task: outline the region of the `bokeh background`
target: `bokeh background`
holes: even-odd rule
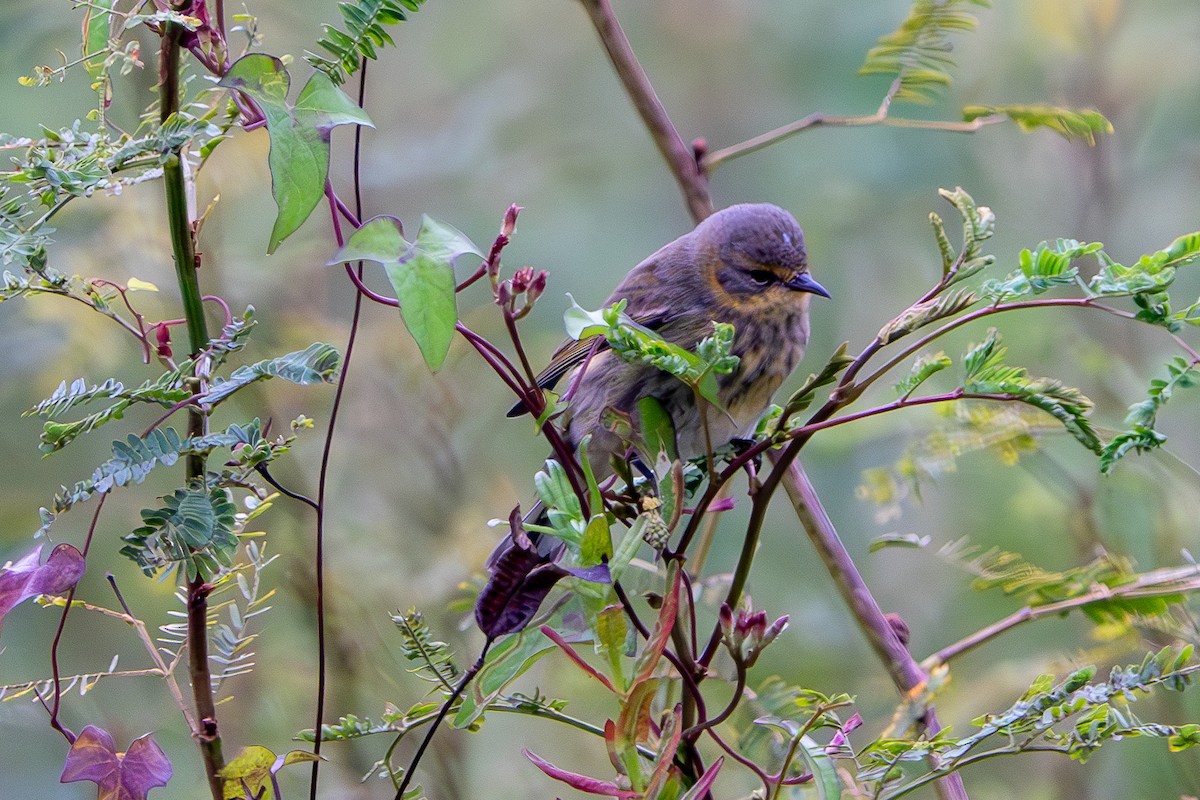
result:
[[[1018,0],[980,11],[980,31],[956,38],[957,82],[933,107],[896,106],[895,115],[953,119],[965,103],[1047,102],[1099,108],[1116,128],[1093,148],[1000,124],[972,136],[882,127],[815,130],[719,168],[712,180],[717,204],[765,200],[791,208],[806,228],[813,271],[835,298],[814,304],[813,364],[846,340],[857,348],[936,278],[938,261],[926,214],[953,214],[935,190],[960,184],[999,218],[991,249],[1007,271],[1021,249],[1058,236],[1101,241],[1124,262],[1200,227],[1200,16],[1194,0]],[[549,269],[551,286],[524,329],[533,357],[544,360],[560,338],[565,291],[594,308],[631,264],[690,227],[680,196],[615,79],[583,11],[571,0],[431,1],[393,33],[398,44],[369,67],[368,107],[377,129],[364,132],[365,210],[398,215],[413,229],[426,212],[488,244],[509,202],[525,206],[504,263]],[[506,420],[503,388],[460,343],[439,375],[428,374],[393,310],[366,308],[331,469],[327,592],[331,602],[330,713],[377,717],[387,702],[407,708],[427,687],[407,672],[387,613],[416,604],[468,664],[481,639],[452,601],[462,599],[498,535],[485,522],[528,500],[543,448],[526,420]],[[1020,600],[970,591],[970,575],[935,553],[954,539],[1019,551],[1051,569],[1075,564],[1102,546],[1134,558],[1141,569],[1177,564],[1200,543],[1196,391],[1174,399],[1161,425],[1172,437],[1164,453],[1125,462],[1107,479],[1067,436],[1054,434],[1012,464],[991,453],[966,453],[920,493],[883,508],[858,497],[864,470],[892,465],[913,441],[946,421],[918,410],[816,437],[804,460],[840,531],[884,607],[907,620],[918,658],[1014,610]],[[815,111],[862,115],[876,109],[888,81],[855,76],[867,49],[906,16],[907,1],[666,0],[616,4],[634,46],[683,135],[723,147]],[[302,348],[316,339],[344,345],[353,295],[340,269],[323,266],[333,249],[323,208],[270,258],[263,254],[273,217],[264,130],[225,142],[199,178],[199,204],[221,196],[202,229],[203,287],[238,308],[253,303],[261,320],[247,360]],[[40,421],[19,415],[64,379],[141,381],[152,374],[114,325],[51,297],[0,307],[1,558],[23,554],[56,487],[86,477],[115,437],[149,423],[134,417],[45,460],[36,451]],[[885,725],[896,695],[782,502],[766,533],[750,586],[758,607],[791,615],[792,626],[755,669],[824,691],[857,694],[870,736]],[[233,682],[221,716],[228,749],[255,742],[282,753],[294,732],[310,726],[315,667],[311,580],[312,517],[304,507],[279,502],[262,521],[277,560],[263,577],[277,592],[257,643],[259,670]],[[1030,314],[1001,321],[1015,362],[1071,382],[1095,400],[1100,427],[1113,428],[1174,351],[1168,336],[1079,312]],[[576,731],[494,714],[480,734],[443,733],[421,779],[434,798],[567,796],[517,754],[521,745],[582,773],[609,773],[600,742]],[[1192,752],[1170,757],[1162,740],[1106,745],[1086,768],[1051,754],[983,764],[964,774],[973,798],[1174,798],[1200,792],[1200,763]],[[156,282],[164,292],[143,302],[151,319],[177,314],[159,184],[70,205],[57,219],[52,263],[63,272]],[[1153,642],[1099,640],[1080,616],[1032,623],[960,660],[938,710],[962,733],[973,716],[1007,707],[1038,673],[1130,661]],[[41,90],[19,87],[17,77],[78,50],[80,15],[64,4],[11,0],[0,5],[0,129],[17,135],[70,124],[93,105],[83,72]],[[176,779],[152,797],[203,798],[197,755],[158,681],[111,680],[64,700],[66,724],[101,723],[123,744],[152,729],[175,763]],[[58,785],[65,746],[29,698],[0,705],[0,797],[89,798],[91,784]],[[171,585],[146,580],[116,553],[118,539],[175,476],[165,474],[114,497],[105,510],[81,596],[111,605],[103,574],[112,571],[136,612],[154,627],[179,608]],[[294,55],[293,74],[308,75],[300,56],[338,15],[333,2],[279,0],[253,3],[264,52]],[[70,618],[62,656],[65,674],[145,665],[147,658],[124,626],[81,613]],[[46,676],[56,613],[27,606],[11,615],[0,641],[0,684]],[[387,745],[379,738],[328,747],[323,798],[390,797],[385,784],[357,782]],[[332,391],[271,383],[238,396],[243,415],[328,422]],[[578,672],[548,657],[519,684],[575,700],[570,710],[597,722],[614,712]],[[153,44],[145,39],[146,68],[119,83],[112,116],[126,126],[153,96]],[[307,434],[275,475],[298,490],[314,493],[320,432]],[[1137,704],[1143,717],[1176,722],[1200,718],[1195,696],[1166,695]],[[461,296],[461,313],[475,329],[499,337],[498,318],[482,290]],[[714,573],[733,567],[740,511],[731,512],[709,562]],[[925,549],[867,553],[872,538],[890,532],[929,535]],[[335,179],[347,194],[350,135],[335,133]],[[81,509],[58,524],[57,540],[81,542],[89,512]],[[301,797],[308,769],[292,768],[284,795]],[[1200,294],[1195,270],[1180,275],[1177,297]]]

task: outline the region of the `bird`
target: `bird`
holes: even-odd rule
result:
[[[676,455],[683,460],[699,457],[734,440],[749,438],[778,388],[802,359],[809,339],[809,305],[812,294],[830,298],[829,292],[810,275],[803,231],[791,212],[769,203],[731,205],[710,215],[689,232],[662,247],[630,270],[606,301],[606,306],[626,300],[625,314],[669,342],[689,350],[713,333],[714,321],[733,325],[732,354],[738,357],[737,367],[717,379],[720,409],[713,408],[677,377],[647,364],[626,362],[599,337],[565,341],[553,354],[549,364],[535,379],[543,390],[564,382],[570,389],[566,409],[558,419],[566,443],[574,452],[588,436],[588,461],[598,481],[613,474],[612,458],[624,458],[630,446],[622,436],[602,423],[610,409],[638,424],[638,403],[648,397],[656,398],[670,417],[674,429]],[[490,576],[476,603],[476,621],[489,638],[524,628],[556,581],[567,574],[583,575],[558,563],[565,542],[525,529],[524,524],[546,525],[546,511],[538,501],[522,520],[518,507],[510,517],[510,530],[485,563]],[[516,417],[530,410],[520,401],[508,413]]]
[[[600,424],[607,408],[634,417],[639,400],[655,397],[669,414],[676,433],[676,453],[684,460],[704,455],[708,442],[715,448],[750,435],[778,388],[802,359],[809,339],[809,301],[813,293],[829,299],[829,292],[810,275],[803,231],[793,214],[771,203],[737,204],[711,214],[688,233],[660,248],[632,269],[612,292],[605,305],[626,301],[625,314],[668,341],[690,351],[713,331],[713,321],[732,324],[735,333],[731,352],[740,360],[735,370],[717,378],[722,411],[704,407],[686,383],[650,365],[626,363],[618,354],[587,339],[562,343],[536,381],[542,389],[561,383],[574,389],[562,421],[567,443],[576,449],[585,435],[591,434],[587,453],[597,476],[611,474],[610,458],[623,455],[627,446],[619,435]],[[525,413],[524,404],[517,403],[508,416]],[[700,414],[706,414],[707,441]]]

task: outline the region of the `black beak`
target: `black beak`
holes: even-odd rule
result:
[[[804,272],[800,272],[786,282],[786,286],[793,290],[807,292],[819,295],[827,298],[831,297],[828,291],[811,277],[810,273]]]

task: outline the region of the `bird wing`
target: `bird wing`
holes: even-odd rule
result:
[[[600,333],[577,340],[568,339],[554,352],[549,363],[536,377],[536,383],[539,388],[546,389],[553,388],[562,377],[586,361],[590,354],[598,353],[610,348],[606,338]],[[632,317],[633,321],[651,330],[657,330],[665,323],[669,315],[665,309],[656,309],[649,314]],[[516,417],[527,413],[528,409],[523,401],[518,401],[507,413],[507,417]]]

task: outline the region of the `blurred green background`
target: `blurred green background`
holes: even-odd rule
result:
[[[999,218],[991,250],[1007,272],[1020,249],[1057,236],[1100,241],[1123,263],[1200,227],[1200,15],[1194,0],[1018,0],[980,13],[980,31],[956,38],[957,82],[934,107],[896,106],[895,115],[953,119],[964,104],[1043,102],[1099,108],[1117,129],[1093,148],[1000,124],[972,136],[882,127],[812,131],[719,168],[711,183],[717,204],[766,200],[790,208],[805,226],[814,273],[835,299],[815,304],[811,365],[845,341],[858,348],[938,276],[928,211],[952,215],[935,190],[960,184]],[[368,109],[377,127],[364,132],[364,201],[367,214],[397,214],[413,230],[424,212],[451,223],[486,246],[510,202],[525,207],[504,263],[550,270],[550,288],[523,330],[533,358],[544,361],[560,338],[564,292],[595,308],[629,266],[691,226],[677,191],[621,89],[582,10],[570,0],[429,1],[368,70]],[[484,523],[532,497],[531,477],[545,450],[526,420],[507,420],[504,389],[460,342],[442,373],[429,375],[393,310],[367,306],[352,365],[331,471],[327,585],[331,639],[329,715],[377,716],[388,701],[406,709],[427,687],[406,672],[388,613],[416,604],[467,665],[481,643],[468,617],[447,607],[476,575],[498,535]],[[1015,550],[1052,569],[1080,562],[1101,546],[1134,557],[1140,569],[1176,564],[1200,540],[1198,392],[1174,399],[1161,426],[1172,437],[1165,453],[1128,461],[1102,480],[1091,457],[1059,433],[1013,466],[988,453],[968,454],[917,498],[882,509],[855,496],[865,469],[893,464],[909,441],[945,422],[933,412],[911,411],[817,437],[804,460],[842,535],[884,607],[907,620],[918,658],[1020,607],[1019,599],[970,592],[970,576],[935,553],[954,539]],[[814,112],[871,114],[888,80],[855,77],[867,49],[905,17],[908,2],[795,2],[791,0],[627,0],[616,5],[633,45],[682,134],[720,148]],[[263,255],[273,216],[264,130],[225,142],[199,178],[199,206],[220,195],[201,232],[202,287],[238,308],[253,303],[261,325],[245,358],[252,361],[322,340],[344,346],[353,295],[340,269],[323,266],[334,248],[323,207],[271,257]],[[132,418],[47,460],[35,450],[41,422],[18,415],[65,379],[140,381],[153,374],[113,324],[54,298],[6,303],[0,311],[0,440],[4,455],[0,558],[22,555],[55,488],[86,477],[116,436],[144,428],[151,418]],[[753,673],[858,696],[869,739],[885,726],[896,696],[783,502],[778,504],[750,581],[756,605],[793,621]],[[269,550],[282,556],[263,577],[278,592],[257,645],[259,670],[228,685],[233,697],[220,707],[227,751],[255,742],[285,752],[295,731],[311,726],[315,667],[311,585],[312,517],[305,507],[279,502],[263,519]],[[1032,312],[1000,321],[1015,363],[1078,386],[1097,403],[1097,425],[1114,428],[1175,350],[1167,336],[1082,312]],[[580,773],[609,774],[598,739],[526,719],[492,715],[479,735],[443,733],[420,779],[434,798],[551,797],[565,792],[517,755],[522,745]],[[972,798],[1174,798],[1200,792],[1200,765],[1194,752],[1169,757],[1161,740],[1132,741],[1103,748],[1086,768],[1052,754],[984,764],[964,773]],[[144,302],[150,319],[178,314],[158,183],[72,204],[58,217],[50,263],[66,273],[156,282],[163,293]],[[1033,623],[961,659],[938,708],[943,721],[965,733],[973,716],[1007,707],[1038,673],[1136,660],[1154,642],[1099,641],[1076,616]],[[19,87],[17,77],[78,50],[80,15],[62,3],[10,0],[0,5],[0,131],[29,135],[82,118],[93,102],[82,71],[42,90]],[[176,779],[152,797],[203,798],[197,754],[159,681],[112,679],[63,701],[66,725],[103,724],[122,746],[151,729],[175,763]],[[142,507],[173,486],[169,469],[107,504],[80,596],[111,606],[103,574],[111,570],[136,612],[154,627],[179,608],[171,585],[149,582],[115,551]],[[91,797],[91,784],[58,785],[65,745],[29,698],[0,705],[0,797]],[[79,612],[69,622],[61,659],[66,674],[148,664],[127,628]],[[265,53],[292,54],[298,83],[310,70],[298,57],[338,15],[331,1],[255,2]],[[57,612],[20,607],[3,627],[0,684],[46,676]],[[389,797],[385,784],[357,782],[387,745],[379,738],[328,746],[322,798]],[[241,411],[283,423],[303,413],[326,425],[333,391],[272,383],[239,394]],[[548,657],[519,684],[571,699],[574,714],[599,722],[616,710],[576,671]],[[152,97],[154,48],[144,38],[144,69],[118,82],[112,117],[126,126]],[[322,434],[313,432],[273,472],[288,485],[313,495]],[[1166,694],[1136,707],[1147,718],[1176,723],[1199,717],[1196,698]],[[482,288],[459,298],[469,325],[499,339],[499,319]],[[887,532],[929,534],[929,548],[867,554],[868,541]],[[739,509],[729,515],[709,564],[718,573],[736,561]],[[348,197],[350,133],[334,133],[336,182]],[[90,508],[61,520],[55,540],[82,542]],[[286,797],[305,795],[306,768],[284,771]],[[1194,269],[1176,283],[1180,299],[1200,294]],[[730,780],[727,794],[752,788]]]

